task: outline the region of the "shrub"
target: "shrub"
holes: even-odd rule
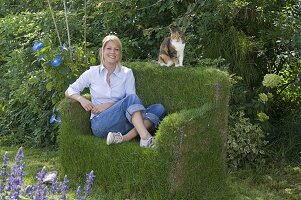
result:
[[[259,125],[251,123],[249,118],[245,117],[244,113],[242,111],[238,112],[235,112],[229,115],[229,127],[227,145],[228,150],[227,151],[227,157],[228,165],[232,168],[236,169],[240,167],[245,167],[245,166],[264,161],[263,154],[264,156],[264,147],[267,143],[265,139],[266,134],[262,130]]]

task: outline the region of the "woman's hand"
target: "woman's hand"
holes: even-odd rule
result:
[[[104,104],[100,104],[96,106],[94,106],[92,110],[91,111],[91,112],[96,114],[102,112],[111,107],[114,103],[102,103]]]
[[[86,111],[90,111],[95,107],[90,100],[88,100],[85,98],[81,96],[77,99],[78,101],[78,103],[79,101],[81,105]]]

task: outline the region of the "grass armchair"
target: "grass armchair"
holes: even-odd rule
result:
[[[134,141],[115,145],[107,146],[105,140],[92,135],[90,128],[89,119],[90,114],[82,109],[79,103],[65,98],[60,105],[60,114],[62,121],[58,140],[60,159],[65,174],[74,179],[93,169],[96,174],[95,187],[99,187],[114,199],[119,195],[120,199],[130,198],[143,199],[226,199],[228,191],[226,184],[225,151],[229,92],[230,88],[229,77],[224,73],[216,69],[203,67],[163,68],[151,63],[137,62],[125,65],[133,70],[136,80],[137,93],[145,105],[156,103],[162,103],[167,111],[167,115],[160,124],[156,134],[156,147],[152,149],[140,148],[138,142]]]

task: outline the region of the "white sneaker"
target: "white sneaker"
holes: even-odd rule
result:
[[[113,144],[117,144],[122,142],[123,141],[123,137],[121,133],[119,132],[109,132],[107,136],[107,145]]]
[[[140,142],[140,147],[151,148],[155,147],[154,146],[154,137],[149,137],[151,138],[144,140],[146,139],[141,139]]]

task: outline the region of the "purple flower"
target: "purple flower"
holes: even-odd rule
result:
[[[44,166],[41,170],[41,171],[37,173],[36,177],[40,184],[41,183],[42,183],[44,178],[46,174],[46,167]]]
[[[24,168],[24,164],[22,164],[22,163],[24,156],[23,149],[24,148],[20,147],[15,158],[15,163],[11,168],[11,174],[9,177],[9,182],[6,186],[7,192],[8,190],[10,194],[9,198],[12,199],[17,199],[19,198],[21,189],[23,185]]]
[[[61,56],[57,56],[50,61],[50,62],[53,67],[56,67],[60,65],[62,61]]]
[[[96,177],[93,170],[89,173],[87,174],[86,175],[86,183],[85,190],[85,194],[84,198],[87,199],[85,198],[89,195],[91,187],[92,187],[95,177]]]
[[[16,200],[22,198],[36,200],[55,200],[57,196],[59,200],[64,200],[68,199],[66,193],[69,188],[68,183],[70,182],[65,174],[63,182],[59,182],[55,176],[49,183],[52,185],[49,188],[45,183],[46,172],[46,167],[44,167],[37,173],[36,177],[38,181],[36,184],[27,186],[27,187],[23,185],[24,167],[23,160],[24,156],[23,149],[24,148],[20,147],[16,155],[15,159],[15,163],[11,167],[10,172],[8,168],[9,161],[8,154],[6,151],[3,157],[3,161],[2,166],[0,173],[0,200]],[[94,172],[92,171],[86,175],[86,185],[83,197],[80,186],[77,189],[77,200],[86,200],[87,195],[90,193],[90,189],[92,185],[95,178]],[[60,190],[61,195],[59,198],[57,194]],[[50,172],[47,174],[51,174]]]
[[[43,180],[46,174],[46,167],[44,167],[37,173],[36,177],[38,181],[37,184],[36,184],[32,186],[28,186],[24,191],[25,195],[27,195],[30,199],[39,200],[44,200],[48,199],[46,197],[48,193],[46,186],[43,184]]]
[[[5,152],[3,158],[3,165],[7,165],[6,166],[10,163],[9,162],[8,152]]]
[[[23,161],[24,155],[23,149],[21,146],[18,150],[17,155],[16,153],[15,161],[16,165],[18,165]]]
[[[3,157],[3,161],[2,166],[0,173],[0,176],[5,177],[8,175],[7,168],[8,164],[9,166],[9,161],[8,152],[5,152]]]
[[[40,200],[47,200],[47,188],[42,184],[38,186],[35,192],[36,192],[34,196],[35,196],[35,199]]]
[[[0,194],[2,194],[5,188],[6,183],[8,179],[7,178],[9,175],[8,169],[9,161],[8,153],[6,151],[3,157],[3,161],[2,166],[0,173],[0,178],[1,176],[0,183]]]
[[[64,180],[61,186],[60,185],[61,194],[61,198],[59,199],[63,200],[66,200],[66,192],[69,187],[68,186],[69,181],[67,177],[67,175],[65,175]]]
[[[57,116],[54,112],[50,118],[49,122],[52,123],[57,122],[55,123],[61,124],[61,119],[58,117]]]
[[[32,49],[34,52],[40,50],[44,47],[44,44],[40,42],[35,42],[32,48]]]
[[[54,200],[54,195],[58,192],[59,188],[59,182],[58,182],[56,177],[54,177],[54,178],[51,182],[51,187],[50,191],[51,197],[50,200],[52,199],[53,200]]]
[[[35,190],[35,186],[29,185],[23,190],[23,191],[25,195],[26,195],[31,199],[33,199],[34,192]]]
[[[77,200],[83,200],[83,198],[81,194],[81,188],[82,187],[78,186],[77,190],[76,194],[77,192]]]

